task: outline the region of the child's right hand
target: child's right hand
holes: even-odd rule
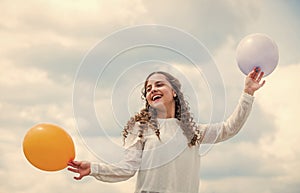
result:
[[[78,175],[80,176],[75,176],[74,179],[76,180],[80,180],[84,177],[90,174],[91,170],[91,166],[90,162],[82,161],[76,161],[72,160],[68,162],[68,166],[71,166],[67,168],[69,169],[68,170],[72,172],[80,174]]]

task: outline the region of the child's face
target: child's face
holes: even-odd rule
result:
[[[163,74],[153,74],[148,80],[146,86],[146,99],[148,103],[150,106],[158,111],[165,112],[172,112],[175,108],[175,103],[174,98],[175,92],[172,87],[171,85]]]

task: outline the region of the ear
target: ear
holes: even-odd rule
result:
[[[174,98],[178,96],[177,95],[175,91],[174,90],[172,91],[173,95]]]

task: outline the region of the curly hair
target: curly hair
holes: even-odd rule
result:
[[[176,94],[174,98],[175,102],[175,118],[179,120],[179,123],[184,135],[185,135],[189,142],[188,145],[193,146],[200,143],[201,138],[202,138],[199,130],[196,125],[190,112],[189,104],[184,98],[183,94],[181,90],[181,85],[178,79],[168,73],[160,71],[150,73],[148,76],[144,84],[144,88],[142,90],[142,99],[146,100],[145,107],[141,111],[134,116],[129,119],[122,132],[123,136],[124,143],[129,133],[133,128],[136,123],[140,123],[139,124],[140,129],[138,135],[141,139],[143,136],[143,132],[146,127],[150,127],[154,131],[160,141],[160,133],[158,125],[157,116],[156,110],[150,106],[146,98],[146,87],[149,79],[152,75],[156,74],[160,74],[164,75],[169,83],[170,83]]]

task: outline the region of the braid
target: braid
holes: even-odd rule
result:
[[[143,136],[144,131],[149,127],[150,128],[154,131],[159,140],[160,140],[160,133],[158,125],[157,116],[157,114],[155,110],[149,106],[148,109],[146,108],[143,109],[138,113],[132,117],[130,119],[125,126],[122,133],[123,137],[123,143],[125,144],[126,139],[128,135],[133,128],[136,122],[137,123],[138,121],[139,125],[139,129],[140,127],[138,134],[137,134],[139,138],[142,138]]]
[[[190,108],[188,102],[185,100],[183,95],[182,92],[178,92],[177,95],[177,97],[175,99],[175,104],[176,112],[175,116],[179,121],[180,119],[180,126],[182,129],[184,134],[190,142],[188,144],[189,146],[193,146],[199,144],[200,144],[200,132],[195,122],[194,121],[192,116],[190,112]]]
[[[158,125],[157,114],[156,110],[152,108],[149,105],[149,109],[151,116],[152,114],[150,121],[150,125],[149,123],[150,128],[154,131],[159,140],[160,140],[160,133]]]

